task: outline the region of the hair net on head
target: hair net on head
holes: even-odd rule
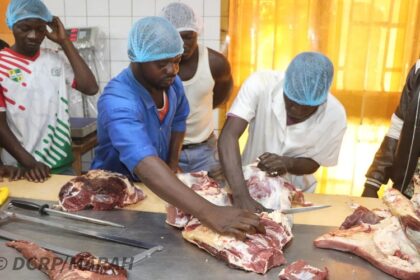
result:
[[[175,57],[183,53],[183,42],[178,32],[169,21],[161,17],[153,16],[149,17],[146,17],[137,21],[131,29],[128,42],[128,55],[131,62],[147,62],[161,60]]]
[[[161,16],[165,18],[171,22],[179,32],[186,31],[193,31],[200,34],[201,28],[201,24],[193,9],[187,5],[183,3],[178,2],[174,2],[167,5],[161,11]]]
[[[22,20],[27,19],[34,18],[43,20],[46,22],[52,22],[53,17],[49,10],[41,0],[11,0],[8,6],[6,13],[6,22],[9,28],[12,29],[15,23]]]
[[[320,105],[326,101],[333,76],[333,64],[327,57],[322,54],[314,52],[303,52],[295,57],[289,65],[286,71],[284,85],[284,94],[293,101],[301,105],[316,106]]]

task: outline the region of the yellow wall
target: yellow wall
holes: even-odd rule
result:
[[[0,38],[10,44],[10,45],[14,43],[14,41],[13,36],[11,32],[8,28],[6,24],[5,18],[6,10],[8,3],[8,1],[3,0],[1,1],[0,2]]]

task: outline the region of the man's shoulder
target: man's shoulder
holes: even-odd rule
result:
[[[335,96],[330,93],[328,94],[327,103],[327,111],[332,114],[334,114],[336,119],[340,118],[340,119],[345,121],[346,119],[346,112],[344,107],[342,104]]]
[[[226,57],[221,53],[215,50],[208,47],[206,47],[208,51],[208,57],[210,69],[212,73],[213,76],[217,77],[219,76],[230,75],[230,64]]]
[[[185,95],[184,90],[184,89],[181,78],[177,75],[174,81],[170,87],[173,89],[177,96],[184,95]]]
[[[278,83],[282,81],[284,77],[284,73],[280,72],[281,71],[269,70],[260,70],[253,73],[248,77],[246,81],[249,83],[257,83],[265,87],[272,87],[277,86]]]

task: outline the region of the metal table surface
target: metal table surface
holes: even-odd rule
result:
[[[236,279],[240,280],[255,279],[276,279],[281,267],[273,268],[265,275],[261,275],[230,268],[226,265],[195,246],[183,240],[180,231],[164,223],[166,215],[153,213],[124,210],[115,210],[111,211],[81,211],[84,215],[98,218],[102,218],[127,225],[126,229],[113,228],[79,222],[59,217],[45,217],[46,219],[70,223],[86,228],[95,229],[102,229],[108,233],[118,234],[128,238],[137,238],[143,241],[164,245],[164,251],[154,253],[151,257],[131,267],[129,258],[127,258],[126,267],[129,272],[129,279],[170,279],[175,280],[204,279]],[[303,259],[318,267],[328,267],[331,280],[338,279],[358,279],[362,280],[373,279],[395,279],[372,266],[362,259],[351,254],[335,251],[315,248],[312,244],[313,239],[333,228],[329,227],[296,224],[293,229],[294,239],[285,249],[285,256],[288,262]],[[40,240],[55,245],[78,251],[88,251],[98,256],[105,256],[110,257],[110,261],[124,257],[129,257],[143,251],[140,249],[85,237],[30,223],[14,220],[1,225],[1,229],[22,235],[35,242]],[[23,259],[22,255],[15,250],[4,245],[4,240],[0,240],[0,279],[49,279],[46,275],[39,271],[30,267]],[[23,210],[15,211],[36,216],[38,214]]]

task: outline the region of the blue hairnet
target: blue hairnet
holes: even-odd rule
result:
[[[15,23],[22,20],[27,19],[33,18],[40,19],[46,22],[51,22],[53,18],[52,14],[50,12],[43,2],[39,0],[11,0],[8,6],[6,13],[6,22],[9,28],[12,29]]]
[[[183,42],[178,32],[170,22],[162,17],[153,16],[149,17],[146,17],[137,21],[132,28],[129,35],[128,48],[128,55],[131,62],[147,62],[173,58],[183,53]]]
[[[303,52],[295,57],[289,65],[286,71],[284,85],[284,94],[293,101],[301,105],[316,106],[320,105],[326,101],[333,76],[333,64],[327,57],[322,54],[314,52]]]
[[[201,23],[192,8],[185,4],[180,2],[175,2],[167,5],[161,11],[161,16],[167,19],[174,25],[178,32],[187,31],[193,31],[200,34],[201,28]]]

